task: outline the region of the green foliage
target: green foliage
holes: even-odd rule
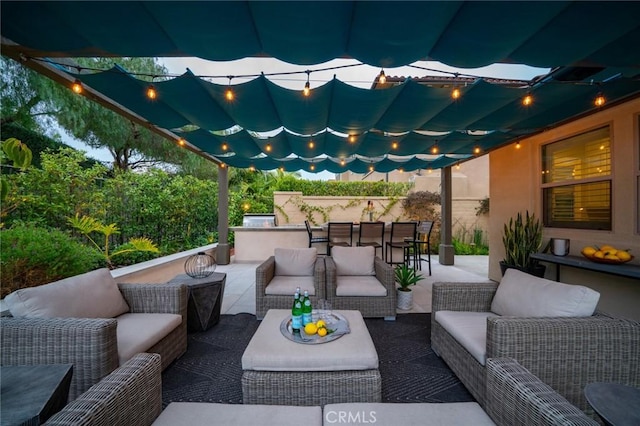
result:
[[[0,143],[0,166],[2,169],[2,175],[0,175],[0,202],[1,206],[0,215],[0,221],[4,219],[9,213],[18,207],[20,200],[20,196],[15,196],[11,202],[7,202],[8,194],[17,192],[15,184],[4,176],[4,165],[8,162],[12,162],[13,166],[23,171],[27,169],[31,164],[33,155],[31,150],[26,145],[16,138],[8,138]]]
[[[377,196],[394,197],[405,196],[410,188],[412,184],[404,183],[370,182],[351,182],[329,181],[313,181],[298,179],[284,179],[276,181],[273,191],[296,191],[301,192],[305,195],[324,196],[355,196],[366,197]]]
[[[100,251],[104,256],[109,266],[113,268],[112,256],[131,252],[147,252],[156,253],[160,252],[150,239],[143,237],[130,239],[127,246],[123,246],[118,250],[111,253],[109,249],[110,241],[111,236],[120,232],[115,222],[107,225],[103,224],[94,218],[86,216],[80,217],[77,213],[76,216],[67,218],[69,224],[83,235],[89,240],[96,250]],[[104,235],[104,243],[100,246],[92,237],[93,233],[98,233]]]
[[[395,280],[399,285],[401,291],[411,291],[410,286],[415,285],[424,278],[424,277],[417,273],[417,272],[413,267],[409,267],[405,264],[401,264],[394,269]]]
[[[476,212],[476,216],[479,216],[489,214],[490,210],[490,201],[489,197],[485,197],[484,199],[480,200],[479,201],[479,206],[475,208]]]
[[[530,258],[530,254],[538,252],[542,243],[542,226],[539,220],[532,214],[527,211],[524,220],[521,213],[518,211],[516,218],[510,218],[508,224],[504,224],[503,239],[506,255],[503,261],[507,266],[514,266],[527,269],[533,268],[538,262]]]
[[[157,252],[153,251],[143,251],[137,250],[135,245],[130,242],[114,247],[111,257],[112,267],[123,267],[151,260],[157,257]]]
[[[481,244],[470,243],[466,243],[457,239],[453,237],[452,242],[454,249],[455,255],[488,255],[490,249],[486,246]]]
[[[0,272],[2,279],[1,298],[17,289],[36,286],[106,266],[105,258],[98,252],[76,241],[66,233],[55,229],[47,229],[31,225],[19,224],[13,227],[0,232],[0,249],[2,256],[0,263]]]

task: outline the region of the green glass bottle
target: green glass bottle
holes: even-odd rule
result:
[[[303,321],[302,302],[300,299],[300,295],[296,292],[294,296],[294,300],[292,308],[292,327],[293,331],[299,333],[301,328],[303,328]]]
[[[302,316],[303,326],[305,326],[309,323],[313,322],[312,315],[312,306],[307,289],[304,292],[304,297],[302,303]]]

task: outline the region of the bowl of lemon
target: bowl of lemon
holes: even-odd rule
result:
[[[581,254],[588,259],[597,263],[618,264],[622,264],[628,262],[635,257],[630,254],[628,249],[618,249],[610,245],[604,245],[600,247],[596,246],[586,246],[581,250]]]

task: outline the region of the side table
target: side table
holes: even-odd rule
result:
[[[222,304],[226,279],[226,273],[215,273],[205,278],[192,278],[185,274],[178,275],[168,282],[174,284],[178,283],[187,285],[188,289],[187,324],[188,332],[203,331],[207,330],[219,322],[221,304]]]
[[[589,384],[585,387],[584,392],[587,401],[607,426],[635,426],[640,425],[640,388],[633,387],[615,383],[609,383],[599,382]]]
[[[72,364],[51,364],[49,365],[36,365],[4,366],[0,367],[0,373],[2,378],[0,386],[1,391],[0,404],[0,422],[1,426],[10,425],[40,425],[64,407],[67,403],[73,368]]]

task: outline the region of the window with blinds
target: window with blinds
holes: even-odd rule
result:
[[[611,230],[611,166],[610,133],[609,127],[605,127],[543,146],[542,153],[543,220],[545,226],[570,228]]]

